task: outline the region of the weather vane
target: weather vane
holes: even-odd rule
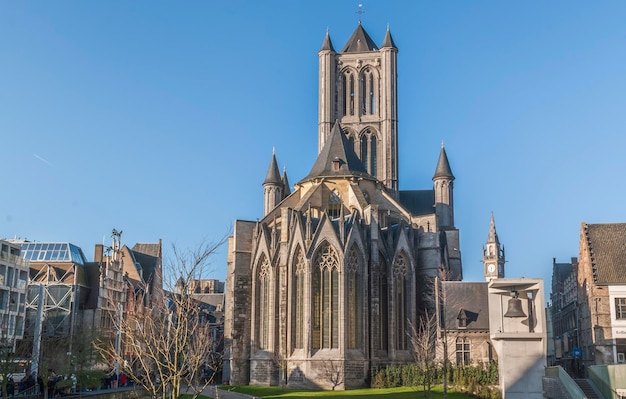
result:
[[[366,12],[362,9],[364,4],[360,3],[358,5],[358,10],[355,12],[359,15],[358,19],[360,24],[361,20],[361,17],[363,13],[365,13]]]

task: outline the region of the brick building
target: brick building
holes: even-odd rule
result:
[[[626,223],[588,224],[583,222],[581,226],[580,239],[580,256],[578,264],[578,296],[580,303],[580,340],[584,365],[625,363],[626,345]]]

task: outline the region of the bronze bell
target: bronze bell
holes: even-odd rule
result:
[[[508,317],[512,318],[519,317],[526,317],[526,315],[523,310],[522,307],[522,301],[516,296],[514,297],[509,299],[508,303],[508,307],[507,311],[504,315],[504,317]]]

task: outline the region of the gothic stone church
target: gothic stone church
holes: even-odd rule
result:
[[[360,387],[367,384],[373,370],[385,365],[413,361],[408,333],[428,304],[425,282],[442,270],[454,279],[461,280],[462,271],[458,229],[454,225],[453,176],[445,150],[441,148],[438,161],[434,167],[433,188],[423,190],[400,190],[398,181],[397,48],[388,29],[379,48],[360,23],[341,51],[336,51],[327,32],[319,54],[319,107],[318,156],[309,173],[290,189],[286,173],[280,174],[274,153],[264,183],[264,216],[256,221],[236,220],[228,251],[224,378],[231,384],[277,385],[283,383],[295,387],[332,387],[332,373],[343,375],[338,388]]]

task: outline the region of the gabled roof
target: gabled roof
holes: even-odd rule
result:
[[[442,285],[444,292],[445,304],[444,302],[445,327],[449,330],[476,330],[489,331],[489,315],[488,286],[488,282],[471,282],[449,281],[442,281]],[[466,327],[460,327],[458,321],[461,316],[466,318]]]
[[[159,264],[162,255],[161,250],[161,243],[138,243],[133,246],[132,250],[135,260],[141,265],[143,272],[142,272],[144,280],[150,281],[153,285],[155,271],[160,266]]]
[[[341,129],[337,121],[333,127],[327,140],[310,172],[301,182],[321,177],[358,177],[373,180],[377,180],[368,173],[355,153],[351,145],[346,136]],[[335,163],[339,165],[335,170]]]
[[[451,170],[446,152],[443,143],[442,145],[440,154],[433,179],[434,180],[438,178],[449,178],[455,180]]]
[[[601,284],[608,284],[615,283],[622,284],[626,283],[626,223],[596,224],[588,224],[584,223],[583,227],[589,250],[595,282]]]
[[[352,53],[372,51],[378,51],[378,48],[374,42],[364,29],[360,21],[357,27],[348,41],[341,51],[343,53]]]

